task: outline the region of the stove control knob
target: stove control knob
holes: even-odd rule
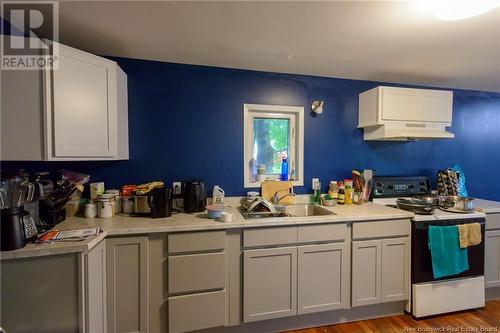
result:
[[[394,189],[394,185],[390,184],[392,185],[388,185],[387,189],[388,187],[388,190],[393,190]]]
[[[409,187],[410,189],[414,189],[415,187],[415,185],[414,184],[410,184]]]

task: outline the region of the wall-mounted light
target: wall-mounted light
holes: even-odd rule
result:
[[[315,114],[320,114],[324,111],[323,110],[324,101],[317,101],[319,100],[312,102],[311,108],[312,112],[317,113]]]

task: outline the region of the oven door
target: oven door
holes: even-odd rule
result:
[[[479,276],[484,275],[484,251],[485,223],[485,219],[460,219],[462,220],[436,221],[422,221],[420,222],[416,221],[412,223],[412,268],[411,275],[413,284],[418,283],[437,281],[457,278]],[[428,229],[429,225],[444,226],[464,224],[477,222],[481,224],[482,242],[476,246],[468,247],[468,256],[469,270],[463,272],[459,274],[436,279],[433,276],[431,254],[428,245]]]

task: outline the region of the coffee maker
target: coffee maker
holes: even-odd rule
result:
[[[1,232],[1,240],[0,247],[2,251],[14,250],[22,247],[32,240],[36,239],[37,233],[37,229],[33,217],[24,209],[24,205],[30,203],[33,199],[35,190],[35,186],[20,175],[11,175],[3,177],[0,184],[0,202],[1,218],[0,222]]]

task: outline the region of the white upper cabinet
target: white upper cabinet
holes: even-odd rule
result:
[[[446,131],[444,127],[451,126],[452,120],[453,91],[448,91],[391,87],[380,86],[359,94],[359,128],[364,128],[364,140],[402,140],[448,138],[454,138],[453,134]]]
[[[453,93],[450,91],[422,90],[417,90],[419,98],[417,100],[418,120],[429,121],[451,124],[452,122],[452,115]]]
[[[417,121],[419,120],[419,116],[417,108],[417,96],[414,89],[402,89],[381,87],[381,102],[382,106],[381,111],[382,111],[380,116],[381,120],[396,120]]]
[[[419,89],[384,87],[380,87],[381,93],[381,120],[413,121],[418,122],[432,122],[451,123],[452,119],[452,91],[442,91]]]
[[[35,124],[30,120],[31,131],[9,131],[5,136],[2,130],[2,160],[107,160],[128,159],[128,117],[127,94],[127,77],[116,62],[59,44],[59,68],[52,71],[31,71],[27,74],[20,71],[11,71],[7,73],[6,88],[2,92],[2,128],[16,126],[12,119],[15,114],[22,119],[41,119]],[[28,85],[29,90],[23,89],[27,80],[38,83]]]

